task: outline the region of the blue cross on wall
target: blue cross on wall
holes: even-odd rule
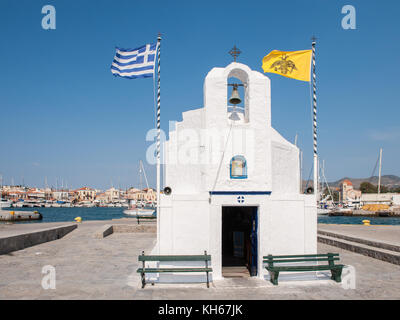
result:
[[[245,199],[244,196],[238,196],[237,199],[238,203],[244,203]]]

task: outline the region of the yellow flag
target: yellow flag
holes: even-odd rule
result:
[[[284,51],[273,50],[266,56],[263,59],[262,67],[265,73],[275,73],[286,77],[304,81],[310,81],[310,73],[312,50],[292,51],[288,52]]]

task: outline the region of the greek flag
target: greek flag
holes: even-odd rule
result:
[[[111,67],[111,71],[114,76],[118,76],[131,79],[140,78],[153,77],[155,65],[155,57],[157,48],[157,44],[147,44],[143,46],[135,49],[128,49],[116,48],[116,53]]]

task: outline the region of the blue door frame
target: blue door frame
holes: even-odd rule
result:
[[[251,243],[251,257],[250,272],[251,276],[257,276],[258,270],[258,207],[254,207],[253,209],[252,216],[252,228],[250,237]]]

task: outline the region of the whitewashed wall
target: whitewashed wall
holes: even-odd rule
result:
[[[203,254],[205,250],[212,255],[213,279],[222,279],[221,259],[222,249],[222,206],[238,205],[236,195],[210,195],[209,191],[271,191],[270,195],[246,195],[244,206],[258,206],[259,221],[258,240],[258,254],[259,278],[264,276],[262,257],[268,254],[291,254],[316,253],[317,247],[316,221],[317,217],[313,195],[300,195],[300,181],[299,150],[271,127],[271,103],[270,80],[262,74],[251,70],[245,65],[238,63],[232,63],[225,68],[214,68],[208,74],[204,83],[204,108],[184,112],[182,121],[177,123],[174,131],[170,132],[169,141],[165,143],[166,159],[166,185],[172,188],[172,195],[161,195],[161,211],[158,219],[158,242],[152,253],[169,254]],[[248,87],[244,99],[247,112],[245,119],[233,125],[228,145],[225,144],[231,124],[227,112],[227,82],[229,77],[237,77]],[[230,179],[229,170],[230,158],[239,154],[246,156],[248,171],[248,178],[243,180]],[[188,163],[176,163],[177,159],[183,160],[178,150],[183,146],[188,147],[188,134],[199,137],[190,146],[187,158]],[[216,160],[209,164],[204,157],[210,149],[217,150]],[[220,134],[224,132],[218,145],[211,141],[214,133]],[[163,280],[172,281],[174,276],[162,275]],[[202,275],[188,279],[203,279]],[[221,167],[220,161],[225,150]],[[192,161],[197,157],[198,161]]]

